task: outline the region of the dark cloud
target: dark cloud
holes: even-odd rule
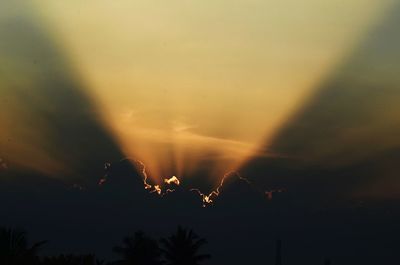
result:
[[[201,207],[200,198],[195,194],[182,189],[162,197],[149,193],[143,189],[140,176],[127,164],[122,163],[109,177],[109,182],[103,186],[84,190],[72,189],[59,181],[31,174],[20,181],[7,184],[3,180],[0,186],[0,217],[2,224],[23,226],[31,231],[31,238],[51,240],[44,251],[51,254],[62,252],[88,253],[94,252],[105,258],[112,258],[111,247],[119,242],[122,237],[139,229],[143,229],[153,236],[165,236],[176,228],[178,224],[195,228],[196,232],[206,237],[210,243],[206,250],[213,254],[212,264],[238,264],[246,262],[252,264],[273,262],[274,252],[273,243],[277,237],[284,239],[284,262],[300,264],[320,263],[325,255],[331,257],[339,264],[372,264],[393,260],[397,255],[399,213],[394,202],[377,203],[347,202],[340,205],[325,207],[299,203],[290,192],[279,194],[269,201],[246,183],[235,178],[227,181],[214,205],[206,208]],[[21,176],[22,171],[15,174]]]

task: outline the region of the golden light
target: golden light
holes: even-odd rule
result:
[[[127,157],[132,157],[146,164],[145,187],[160,192],[161,186],[147,186],[147,173],[157,185],[161,185],[165,176],[189,177],[205,164],[209,165],[209,176],[219,182],[224,173],[237,168],[249,157],[255,154],[266,156],[275,154],[260,153],[259,146],[273,136],[276,131],[297,108],[301,106],[314,88],[352,48],[357,41],[383,12],[390,1],[336,0],[328,1],[312,0],[300,1],[296,0],[264,1],[260,0],[216,1],[163,1],[159,0],[133,1],[126,0],[114,1],[97,0],[93,1],[72,0],[68,1],[32,0],[46,27],[64,51],[88,88],[86,92],[99,102],[106,122]],[[178,178],[173,177],[164,182],[179,184]],[[211,200],[210,196],[205,196],[205,200]],[[47,155],[43,154],[44,159],[50,159]]]
[[[172,177],[168,179],[164,179],[164,183],[168,184],[169,185],[173,184],[178,185],[180,185],[180,181],[176,176],[172,176]]]

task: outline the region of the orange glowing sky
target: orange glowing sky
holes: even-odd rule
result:
[[[108,1],[102,0],[90,1],[72,0],[68,1],[34,0],[32,6],[40,12],[41,21],[64,51],[82,81],[87,87],[87,93],[99,103],[107,126],[116,138],[126,157],[134,157],[144,162],[153,178],[159,181],[173,175],[183,178],[191,174],[207,158],[211,157],[216,161],[212,167],[211,177],[220,177],[226,172],[235,169],[252,155],[280,155],[259,152],[259,147],[271,138],[294,111],[301,107],[317,86],[375,23],[388,6],[390,0],[353,0],[343,1],[297,0],[263,1],[259,0],[181,1],[148,0],[144,1]]]

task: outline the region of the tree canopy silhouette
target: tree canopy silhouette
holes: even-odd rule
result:
[[[39,264],[39,259],[37,256],[37,251],[39,250],[40,246],[46,243],[46,241],[39,242],[35,244],[30,247],[28,245],[27,234],[24,230],[20,229],[0,227],[0,264],[15,265],[32,265]]]
[[[185,229],[179,226],[175,234],[171,235],[170,237],[161,239],[161,241],[163,248],[164,257],[167,265],[198,265],[202,262],[211,258],[211,256],[207,254],[199,254],[200,248],[208,242],[203,238],[201,238],[191,230]]]
[[[135,233],[134,237],[125,237],[123,240],[123,245],[114,247],[113,250],[116,253],[122,256],[122,260],[119,261],[118,264],[129,265],[158,265],[162,264],[161,259],[161,249],[160,249],[157,241],[147,236],[141,231]]]

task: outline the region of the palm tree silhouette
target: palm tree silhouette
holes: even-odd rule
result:
[[[20,265],[27,264],[31,265],[39,263],[39,259],[37,256],[37,251],[39,250],[40,246],[46,243],[46,241],[39,242],[30,247],[28,247],[27,233],[24,230],[11,228],[0,227],[0,264],[7,264],[9,265],[16,264]]]
[[[201,238],[191,230],[185,229],[179,226],[176,233],[165,239],[166,238],[160,239],[163,246],[163,251],[166,262],[167,265],[198,265],[203,261],[207,260],[211,258],[211,256],[207,254],[198,254],[200,248],[208,242],[205,239]]]
[[[122,260],[118,262],[118,264],[135,265],[158,265],[162,264],[161,259],[161,251],[157,241],[147,236],[141,231],[135,233],[134,237],[125,237],[123,240],[123,246],[117,246],[113,248],[114,252],[122,256]]]

